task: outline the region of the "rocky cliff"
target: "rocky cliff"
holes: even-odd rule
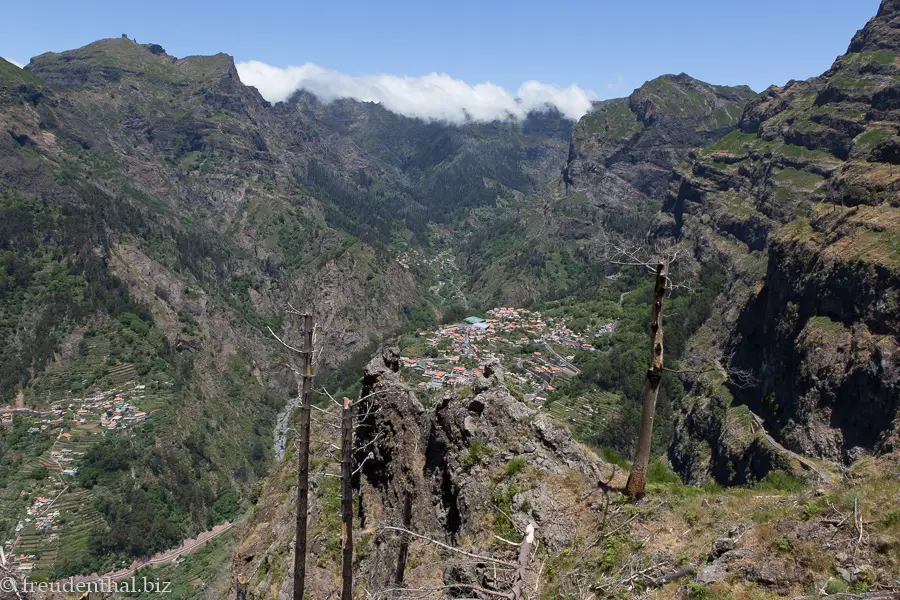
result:
[[[600,515],[582,500],[601,479],[608,480],[612,467],[572,440],[567,430],[552,423],[548,415],[536,411],[512,397],[502,384],[504,376],[497,368],[477,384],[474,395],[447,393],[435,405],[426,409],[400,380],[398,354],[389,350],[375,357],[364,371],[362,397],[369,399],[356,409],[363,416],[357,428],[359,474],[355,571],[359,584],[374,592],[390,588],[439,589],[452,584],[494,587],[503,583],[488,565],[453,554],[440,561],[437,546],[405,536],[386,527],[400,527],[467,552],[514,560],[515,551],[492,534],[518,542],[528,524],[536,526],[543,551],[551,555],[567,548],[585,528],[598,527]],[[251,598],[289,595],[291,580],[285,576],[292,568],[291,546],[296,467],[289,458],[271,480],[234,556],[235,575],[248,581]],[[324,597],[336,584],[336,483],[323,474],[315,479],[311,518],[313,595]],[[320,453],[327,448],[327,428],[315,431]],[[332,471],[336,466],[318,458],[315,471]]]
[[[890,450],[896,442],[900,393],[898,386],[898,263],[900,180],[898,148],[900,141],[900,27],[900,2],[885,0],[876,16],[854,38],[847,53],[820,77],[767,90],[749,103],[740,119],[740,129],[703,148],[677,168],[664,208],[669,216],[657,220],[657,233],[690,241],[700,261],[726,263],[732,275],[728,291],[719,299],[719,314],[694,342],[695,356],[708,356],[709,346],[717,346],[732,369],[752,376],[749,386],[726,380],[725,405],[744,405],[762,418],[770,434],[791,451],[836,462],[849,462],[868,452]],[[718,439],[711,431],[724,428],[721,413],[717,426],[707,429],[700,449],[676,442],[672,456],[679,465],[701,464],[721,473],[727,460],[716,459]],[[683,423],[690,423],[704,397],[702,393],[685,406]],[[751,475],[747,470],[736,477],[737,482]]]

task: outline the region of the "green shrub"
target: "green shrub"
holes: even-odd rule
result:
[[[805,488],[804,482],[800,479],[784,471],[777,470],[769,473],[754,486],[756,490],[767,491],[776,491],[794,493],[798,492]]]
[[[606,447],[602,447],[600,450],[601,457],[606,461],[619,467],[626,471],[630,469],[630,462],[614,449]]]
[[[484,461],[485,459],[494,456],[494,449],[489,445],[474,439],[470,444],[467,452],[463,457],[462,462],[465,467],[471,467]]]
[[[793,548],[790,541],[782,537],[777,537],[772,543],[772,548],[776,553],[783,554],[790,554]]]
[[[649,465],[647,473],[647,479],[648,483],[667,484],[676,484],[681,483],[681,481],[677,474],[666,464],[662,462],[656,461]]]
[[[881,519],[885,526],[891,527],[895,526],[900,525],[900,509],[890,509],[884,513]]]
[[[509,461],[506,466],[504,473],[504,476],[507,478],[513,477],[520,472],[526,467],[527,463],[525,457],[516,457]]]
[[[828,581],[825,590],[827,594],[845,594],[849,592],[850,588],[848,583],[842,579],[837,578],[833,578]]]

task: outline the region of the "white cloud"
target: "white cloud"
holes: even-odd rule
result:
[[[515,95],[503,88],[489,82],[472,85],[444,74],[433,73],[418,77],[404,77],[384,74],[353,77],[309,63],[299,66],[280,68],[257,61],[249,61],[236,64],[242,81],[257,88],[266,99],[272,102],[284,101],[297,89],[304,89],[326,102],[342,98],[379,103],[389,110],[409,117],[459,123],[467,120],[486,121],[525,117],[528,112],[545,110],[552,105],[567,117],[576,120],[587,112],[598,95],[574,85],[564,88],[535,81],[528,81],[522,84]]]
[[[11,63],[17,67],[21,69],[25,66],[25,64],[10,58],[6,58],[7,61]]]

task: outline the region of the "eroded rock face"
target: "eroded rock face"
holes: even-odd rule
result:
[[[700,486],[716,482],[729,485],[745,485],[761,478],[771,470],[778,469],[802,475],[804,470],[795,460],[768,440],[750,412],[743,406],[732,406],[733,400],[725,386],[707,386],[684,399],[675,408],[676,423],[673,442],[669,450],[669,458],[674,468],[687,483]]]
[[[696,344],[695,356],[710,356],[710,344],[727,358],[727,367],[749,375],[749,386],[725,382],[729,397],[721,414],[730,414],[732,406],[744,405],[761,417],[770,435],[791,452],[846,463],[868,452],[890,451],[896,438],[900,403],[898,348],[900,344],[900,171],[893,147],[900,141],[900,104],[896,101],[900,76],[900,37],[898,1],[885,0],[878,14],[855,37],[848,50],[823,76],[770,89],[751,100],[740,119],[740,129],[697,151],[690,161],[678,166],[663,209],[670,215],[657,220],[656,235],[675,236],[693,245],[698,261],[725,265],[732,280],[717,305],[728,319],[713,319],[703,333],[710,342]],[[683,410],[671,458],[684,476],[693,481],[712,477],[724,483],[735,481],[734,473],[720,470],[716,448],[744,448],[737,463],[757,465],[743,474],[756,477],[775,466],[761,445],[746,445],[741,433],[729,434],[723,417],[709,422],[707,382],[701,382]]]
[[[423,451],[426,447],[429,429],[426,411],[410,389],[399,381],[399,351],[386,347],[366,366],[361,395],[365,399],[359,407],[358,414],[367,416],[361,418],[356,441],[357,452],[356,463],[363,465],[358,482],[361,503],[360,524],[364,529],[386,524],[413,530],[413,524],[425,530],[435,530],[441,525],[439,511],[435,511],[426,478],[426,457]],[[405,567],[404,540],[398,536],[390,534],[376,537],[371,554],[361,565],[372,585],[383,587],[403,578]]]
[[[760,385],[734,391],[737,399],[752,406],[780,433],[787,448],[802,454],[840,462],[856,460],[860,452],[890,450],[882,445],[895,431],[900,401],[900,300],[900,271],[888,263],[860,260],[852,249],[860,235],[852,223],[871,212],[873,219],[884,220],[881,211],[863,209],[846,211],[836,209],[813,227],[789,230],[776,237],[770,251],[767,281],[759,297],[748,308],[737,326],[735,362],[755,369]]]
[[[416,560],[407,560],[410,544],[404,535],[384,527],[403,527],[440,542],[487,555],[497,551],[492,533],[502,532],[516,540],[529,524],[536,526],[538,542],[558,551],[568,547],[579,532],[594,526],[600,515],[580,499],[601,480],[608,481],[611,468],[573,440],[568,431],[553,424],[549,418],[515,399],[502,385],[503,374],[498,365],[488,368],[489,388],[467,397],[447,392],[434,407],[426,409],[400,380],[398,352],[385,348],[366,367],[358,412],[364,416],[357,435],[357,464],[363,464],[356,484],[360,500],[357,518],[356,577],[376,591],[401,584],[423,587],[484,580],[492,575],[480,565],[455,565],[444,560],[424,560],[430,548],[416,540]],[[235,576],[243,575],[249,582],[250,597],[262,597],[273,588],[281,595],[290,594],[292,523],[293,490],[281,495],[275,490],[266,490],[234,559]],[[328,530],[330,504],[319,483],[313,486],[311,525],[310,590],[327,592],[331,590],[338,556],[329,550],[330,540],[340,532]],[[294,468],[289,459],[271,480],[275,486],[293,481]]]
[[[898,40],[897,31],[900,27],[900,3],[896,0],[883,0],[877,15],[867,27],[859,31],[854,37],[849,48],[849,52],[860,52],[884,50],[890,50],[896,53],[900,53],[900,40]]]

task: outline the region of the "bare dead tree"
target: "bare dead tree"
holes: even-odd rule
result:
[[[654,416],[663,370],[663,304],[667,288],[669,259],[660,259],[656,266],[655,281],[651,312],[651,356],[642,398],[642,411],[640,433],[636,452],[625,490],[629,498],[636,499],[643,496],[650,456]]]
[[[533,524],[529,523],[526,528],[526,532],[519,547],[518,567],[515,576],[515,582],[512,587],[511,594],[512,600],[521,600],[523,593],[523,587],[525,583],[526,573],[530,565],[532,548],[534,541],[535,528]]]
[[[341,491],[342,501],[341,508],[343,525],[342,530],[342,583],[341,600],[348,600],[352,597],[353,585],[353,492],[352,488],[353,432],[353,414],[351,401],[348,397],[343,399],[341,438]]]
[[[342,526],[341,533],[341,598],[353,598],[353,570],[354,547],[353,528],[353,479],[362,469],[373,453],[366,451],[381,439],[381,433],[377,433],[362,446],[356,447],[357,431],[371,417],[380,411],[380,406],[369,401],[380,391],[360,398],[352,402],[346,397],[340,404],[326,388],[317,391],[328,400],[324,407],[312,403],[311,408],[316,416],[312,419],[320,428],[320,434],[315,450],[320,458],[326,458],[326,464],[340,464],[339,475],[324,470],[310,473],[311,478],[328,477],[341,479],[341,501],[340,514]],[[365,456],[358,464],[354,464],[357,449]],[[336,435],[340,435],[340,446],[328,441]]]
[[[731,378],[732,382],[739,387],[748,387],[753,384],[754,379],[750,373],[739,370],[727,370],[718,364],[705,369],[689,370],[675,370],[664,367],[664,303],[667,293],[677,289],[692,290],[685,282],[675,283],[671,276],[671,268],[678,258],[681,251],[678,245],[656,247],[652,255],[640,247],[607,244],[608,261],[615,265],[641,267],[654,273],[654,281],[650,324],[651,346],[650,362],[647,370],[645,386],[642,395],[642,411],[639,438],[625,492],[631,500],[636,500],[644,496],[650,456],[655,410],[663,374],[667,372],[674,373],[700,373],[718,371]]]
[[[313,348],[314,326],[313,317],[310,313],[301,314],[289,304],[291,314],[300,315],[302,319],[302,343],[299,349],[285,342],[269,328],[271,335],[289,350],[301,357],[301,368],[289,365],[294,374],[300,398],[299,409],[298,440],[297,505],[295,532],[294,589],[293,600],[304,600],[307,548],[309,475],[310,428],[313,384]]]
[[[670,265],[678,258],[678,249],[673,247],[658,252],[656,258],[652,260],[642,259],[637,248],[620,246],[615,249],[616,253],[609,262],[617,265],[642,267],[654,272],[655,280],[652,300],[650,325],[651,337],[651,356],[642,397],[642,416],[638,442],[625,490],[626,494],[633,500],[643,497],[649,463],[656,404],[664,370],[663,310],[666,293],[675,287],[669,276]]]

